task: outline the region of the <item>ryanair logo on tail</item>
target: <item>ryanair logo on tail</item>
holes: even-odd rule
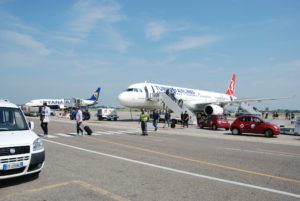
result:
[[[93,94],[88,100],[98,101],[98,100],[100,93],[101,88],[99,86],[94,92]]]

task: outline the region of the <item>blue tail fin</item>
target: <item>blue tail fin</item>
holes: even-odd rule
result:
[[[88,99],[86,100],[98,101],[98,100],[100,93],[101,87],[98,87],[94,92],[92,96]]]

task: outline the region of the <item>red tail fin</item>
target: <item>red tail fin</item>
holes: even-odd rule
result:
[[[233,73],[232,78],[229,85],[227,90],[226,93],[227,95],[234,96],[234,92],[236,79],[236,75],[234,74]]]

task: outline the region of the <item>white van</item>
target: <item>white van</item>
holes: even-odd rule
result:
[[[111,120],[118,121],[116,120],[120,117],[117,114],[117,110],[114,108],[102,108],[98,110],[97,113],[98,120]]]
[[[42,169],[44,165],[45,156],[45,152],[43,144],[41,139],[32,131],[34,127],[33,122],[27,122],[25,118],[23,113],[20,108],[6,100],[0,100],[0,180],[29,174],[33,174],[38,175]]]

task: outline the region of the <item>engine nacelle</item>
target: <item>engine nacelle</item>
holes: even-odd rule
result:
[[[211,104],[206,106],[205,105],[204,111],[206,115],[218,115],[223,114],[224,110],[223,108],[217,105]]]

